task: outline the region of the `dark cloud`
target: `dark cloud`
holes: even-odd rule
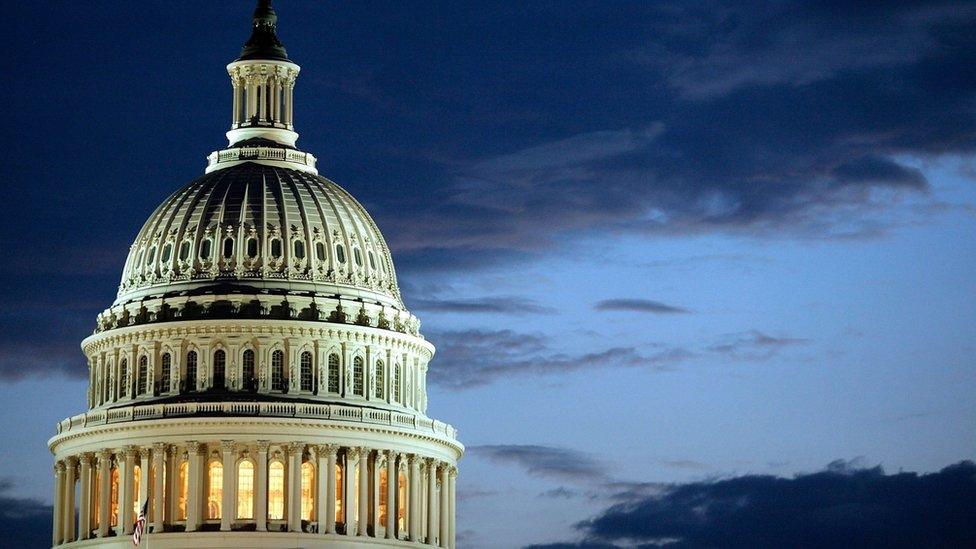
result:
[[[532,299],[517,297],[483,297],[485,298],[463,299],[414,299],[409,301],[413,309],[420,311],[429,311],[455,313],[524,315],[529,314],[551,314],[555,312],[554,308],[542,306]]]
[[[51,546],[52,507],[34,499],[21,498],[10,495],[12,484],[10,480],[4,479],[0,481],[0,536],[5,546],[23,548],[43,548]]]
[[[587,541],[580,544],[558,544],[544,547],[590,547],[601,543],[630,547],[670,540],[670,547],[972,547],[976,543],[976,463],[965,461],[930,474],[903,473],[887,474],[879,467],[866,469],[838,460],[822,472],[787,478],[755,475],[671,486],[662,493],[611,506],[598,516],[576,525]]]
[[[678,348],[668,348],[653,354],[642,354],[634,347],[613,347],[586,353],[566,354],[551,348],[548,339],[540,335],[520,333],[509,330],[471,330],[432,332],[427,335],[438,344],[437,365],[428,372],[429,382],[453,389],[465,389],[520,375],[546,375],[583,370],[628,367],[644,367],[652,369],[664,369],[691,356],[691,352]]]
[[[662,314],[689,313],[687,309],[666,304],[656,301],[644,299],[613,299],[603,300],[595,304],[594,309],[604,311],[623,311]]]
[[[783,348],[792,347],[809,343],[808,339],[789,337],[777,337],[771,336],[757,330],[736,334],[730,334],[723,337],[724,341],[708,347],[707,350],[736,360],[744,360],[751,361],[768,359],[778,354]]]
[[[530,474],[554,478],[568,479],[575,481],[598,481],[606,478],[605,468],[596,460],[587,454],[575,450],[537,445],[481,445],[469,447],[468,451],[474,455],[501,462],[512,463],[524,469]]]

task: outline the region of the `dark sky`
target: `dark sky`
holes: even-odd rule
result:
[[[439,348],[431,373],[431,414],[457,425],[470,451],[462,463],[461,532],[466,548],[561,542],[622,543],[606,526],[648,522],[646,511],[671,526],[630,532],[638,543],[673,537],[690,546],[721,545],[728,515],[687,526],[688,498],[722,502],[718,489],[766,503],[777,478],[790,498],[819,489],[831,514],[859,509],[843,479],[900,487],[906,514],[936,497],[933,521],[958,517],[958,501],[928,485],[941,481],[972,497],[971,464],[949,465],[976,457],[976,188],[976,4],[968,2],[562,2],[277,2],[280,36],[302,71],[295,94],[299,147],[319,157],[319,172],[350,190],[374,216],[391,245],[408,306],[422,316],[426,336]],[[143,221],[168,194],[203,172],[206,154],[226,145],[231,90],[225,69],[248,35],[252,1],[214,2],[17,2],[5,7],[1,145],[5,160],[0,232],[7,268],[0,271],[0,408],[8,419],[0,435],[25,441],[4,448],[0,513],[39,514],[50,500],[49,458],[44,446],[57,420],[83,410],[85,365],[78,344],[114,297],[126,251]],[[930,533],[933,522],[895,522],[871,541]],[[843,516],[825,523],[832,545],[850,534]],[[842,472],[824,468],[839,459],[850,466]],[[891,471],[918,471],[912,482]],[[973,536],[961,526],[946,536]]]

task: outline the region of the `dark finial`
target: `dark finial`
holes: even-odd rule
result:
[[[240,57],[236,60],[264,59],[283,60],[288,61],[286,50],[277,36],[277,16],[270,0],[259,0],[253,14],[252,33],[249,39],[244,45]]]

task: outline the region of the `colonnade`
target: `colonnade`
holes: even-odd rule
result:
[[[231,71],[233,91],[233,109],[232,128],[236,128],[256,124],[293,128],[293,93],[297,71],[284,69],[271,73],[261,73],[260,68],[252,65],[243,65],[237,68],[238,74]]]
[[[447,548],[455,547],[456,468],[453,464],[428,457],[393,450],[323,444],[218,441],[211,442],[186,441],[178,444],[157,443],[149,446],[108,449],[59,458],[55,464],[53,546],[88,539],[130,534],[142,503],[148,501],[147,530],[150,534],[164,532],[228,531],[240,530],[302,532],[312,535],[363,536],[405,540]]]

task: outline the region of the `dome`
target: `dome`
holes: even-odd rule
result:
[[[235,293],[298,293],[371,301],[402,308],[390,251],[376,224],[359,202],[334,182],[311,172],[252,162],[245,162],[210,172],[184,186],[167,198],[145,222],[129,251],[115,305],[178,292],[205,290],[209,287],[236,286]]]

